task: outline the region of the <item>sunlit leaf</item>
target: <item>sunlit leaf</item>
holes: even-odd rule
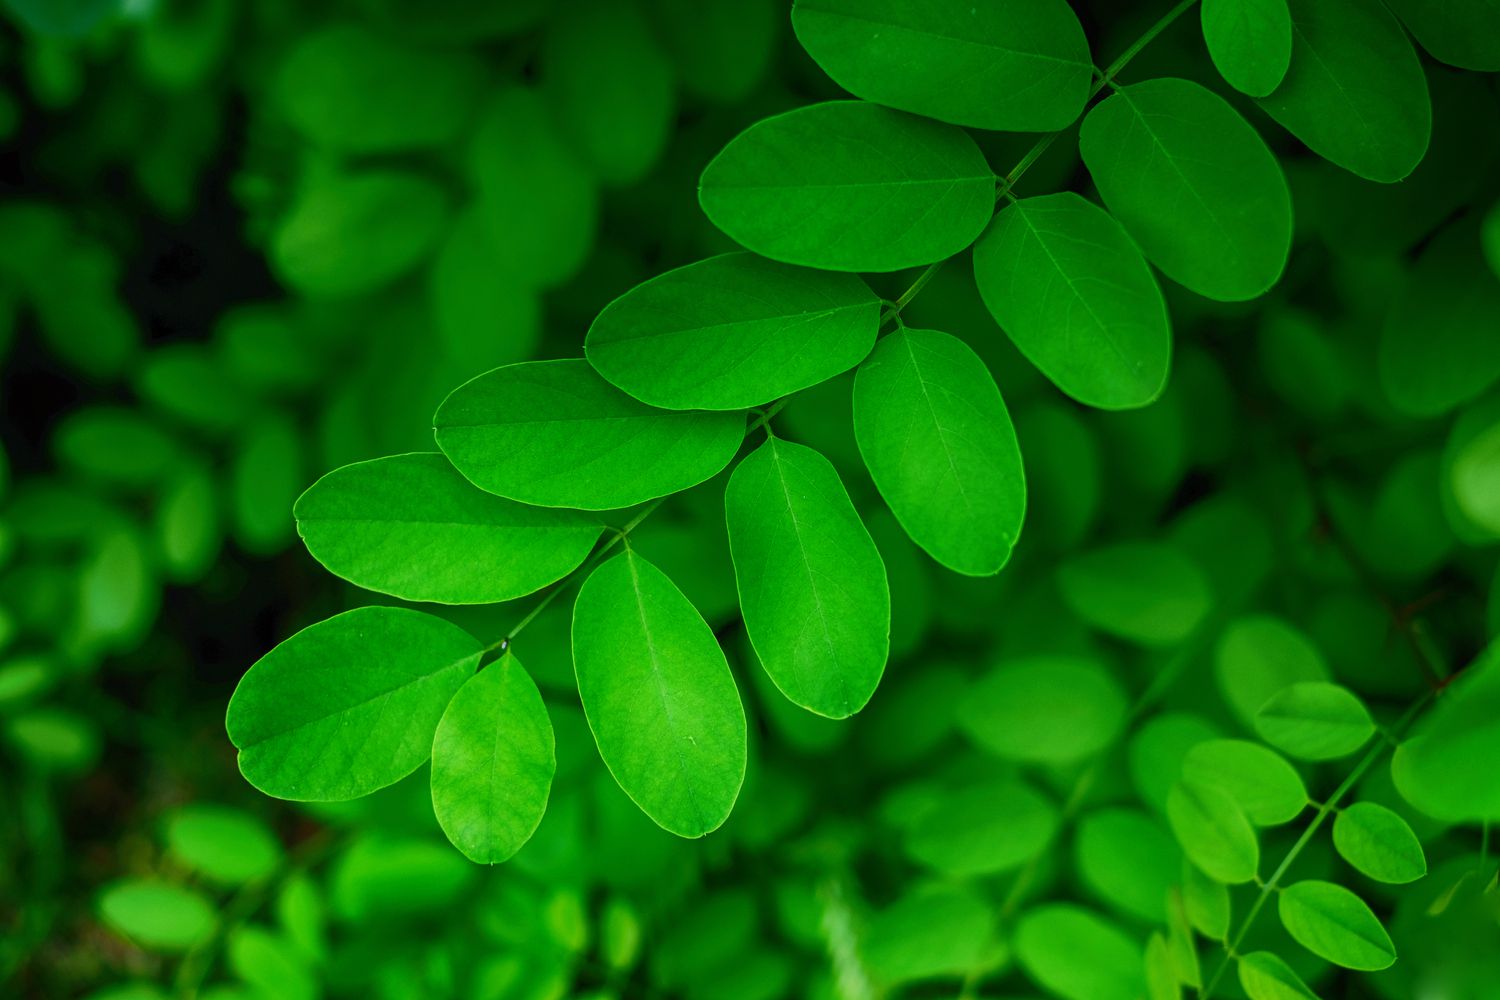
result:
[[[1363,901],[1347,889],[1329,882],[1310,880],[1286,886],[1278,896],[1278,912],[1287,931],[1298,943],[1320,957],[1346,968],[1369,971],[1387,968],[1396,961],[1396,951],[1385,929]]]
[[[1378,881],[1399,884],[1415,881],[1427,873],[1427,864],[1421,843],[1409,825],[1395,812],[1375,802],[1359,802],[1342,809],[1335,819],[1332,832],[1334,844],[1340,856],[1363,874]]]
[[[1267,742],[1293,757],[1314,761],[1336,759],[1353,753],[1366,743],[1375,731],[1374,723],[1363,703],[1354,693],[1338,685],[1319,682],[1302,682],[1290,685],[1271,697],[1256,715],[1255,724],[1258,734]]]

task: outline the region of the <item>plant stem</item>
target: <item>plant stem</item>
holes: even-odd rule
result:
[[[1282,879],[1330,814],[1394,741],[1381,739],[1376,742],[1326,801],[1319,805],[1314,817],[1284,857],[1269,879],[1262,883],[1258,894],[1233,937],[1225,942],[1225,954],[1212,976],[1199,993],[1199,1000],[1208,1000],[1236,956],[1241,945],[1253,922],[1273,892],[1278,891]],[[1402,732],[1425,706],[1432,696],[1429,692],[1411,706],[1390,730],[1392,737]]]

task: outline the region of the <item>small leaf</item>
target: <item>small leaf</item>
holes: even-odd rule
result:
[[[283,857],[280,845],[263,823],[238,809],[204,803],[195,803],[176,810],[166,821],[166,841],[172,853],[181,861],[214,881],[232,885],[260,880],[273,873]]]
[[[467,858],[481,864],[495,864],[509,859],[529,840],[543,818],[556,767],[553,732],[548,713],[534,682],[514,656],[508,653],[469,679],[452,698],[436,730],[432,750],[431,790],[434,813],[445,834]]]
[[[1215,669],[1220,689],[1230,707],[1247,727],[1253,727],[1258,710],[1278,692],[1295,683],[1328,681],[1329,672],[1320,651],[1306,635],[1282,619],[1270,615],[1256,614],[1239,618],[1229,624],[1220,637],[1215,652]]]
[[[357,798],[398,781],[425,763],[431,754],[433,734],[450,699],[476,667],[483,652],[478,641],[458,627],[432,615],[393,607],[357,608],[301,630],[264,655],[242,678],[228,706],[226,725],[230,739],[239,750],[239,768],[249,782],[268,795],[299,801],[337,801]]]
[[[1258,712],[1255,721],[1256,732],[1267,742],[1293,757],[1315,761],[1331,760],[1350,755],[1364,745],[1375,732],[1374,724],[1367,709],[1357,695],[1342,686],[1320,682],[1303,682],[1290,685],[1274,695]]]
[[[747,249],[781,262],[837,271],[892,271],[945,259],[968,247],[987,225],[993,208],[995,179],[982,153],[964,131],[954,127],[860,101],[836,101],[799,108],[754,124],[733,140],[704,168],[698,194],[703,211],[718,228]]]
[[[793,29],[804,49],[835,82],[858,97],[957,125],[1012,132],[1039,132],[1063,129],[1079,116],[1088,97],[1092,66],[1087,41],[1077,18],[1065,0],[1001,0],[976,6],[967,0],[796,0],[792,12]]]
[[[496,603],[524,596],[562,578],[585,559],[603,529],[598,521],[577,511],[530,507],[481,491],[459,475],[442,455],[423,453],[387,457],[346,466],[327,474],[304,493],[294,507],[298,530],[313,557],[338,576],[357,585],[408,600],[458,604]]]
[[[962,341],[941,332],[902,328],[882,339],[857,372],[853,395],[854,429],[860,452],[881,494],[911,538],[944,566],[967,575],[991,575],[1006,565],[1020,532],[1027,501],[1021,453],[1002,397],[985,363]]]
[[[1231,901],[1228,888],[1223,884],[1208,877],[1195,865],[1189,862],[1183,865],[1182,877],[1184,906],[1191,925],[1200,933],[1212,940],[1225,940],[1229,933],[1231,910]]]
[[[907,835],[906,848],[909,855],[920,863],[944,874],[964,878],[1006,871],[1018,867],[1046,848],[1057,829],[1058,811],[1051,801],[1020,780],[1000,780],[976,784],[942,796],[926,806]]]
[[[1018,349],[1061,390],[1081,403],[1110,410],[1144,406],[1158,397],[1165,386],[1171,354],[1171,333],[1165,304],[1153,274],[1125,230],[1107,212],[1076,194],[1068,192],[1018,200],[1000,211],[973,250],[975,280],[987,308]]]
[[[760,405],[826,380],[858,364],[872,348],[879,324],[880,302],[859,278],[785,265],[746,253],[731,253],[677,268],[635,287],[606,306],[590,326],[585,343],[587,359],[605,379],[644,403],[674,409],[728,410]]]
[[[1042,656],[1002,663],[974,682],[955,708],[961,726],[979,746],[1004,759],[1051,765],[1069,765],[1097,753],[1114,740],[1123,726],[1128,705],[1125,692],[1113,674],[1099,662],[1084,657]]]
[[[730,814],[744,779],[747,756],[746,719],[734,678],[711,630],[680,590],[657,568],[630,549],[595,568],[578,595],[573,617],[572,644],[580,698],[602,758],[619,785],[656,824],[682,837],[700,837],[718,828]]]
[[[1431,133],[1432,113],[1425,75],[1417,55],[1400,24],[1380,0],[1288,0],[1295,30],[1290,68],[1278,89],[1258,103],[1269,115],[1319,155],[1365,179],[1391,184],[1408,176],[1425,155]]]
[[[1281,756],[1259,744],[1245,740],[1218,739],[1201,742],[1189,750],[1183,762],[1182,775],[1185,781],[1198,785],[1208,785],[1221,789],[1234,798],[1252,822],[1261,826],[1277,825],[1294,819],[1308,804],[1306,789],[1296,770]]]
[[[1491,0],[1446,0],[1438,4],[1427,0],[1390,0],[1389,5],[1419,42],[1434,58],[1453,66],[1484,72],[1500,71],[1500,7]]]
[[[1145,955],[1145,971],[1148,1000],[1180,1000],[1181,994],[1174,963],[1166,941],[1160,931],[1153,931],[1147,943]]]
[[[725,492],[726,521],[745,628],[757,655],[772,680],[791,701],[820,715],[841,720],[855,713],[869,701],[884,671],[889,650],[891,604],[884,563],[831,463],[815,450],[773,437],[737,465]]]
[[[147,879],[131,879],[115,883],[104,890],[99,903],[101,915],[105,923],[147,948],[162,951],[184,951],[205,940],[213,930],[216,916],[207,899],[196,891],[166,882]]]
[[[1121,88],[1089,112],[1080,131],[1080,152],[1105,204],[1137,242],[1148,259],[1174,280],[1205,297],[1222,301],[1240,301],[1257,297],[1275,284],[1284,269],[1291,245],[1292,215],[1290,193],[1278,163],[1255,130],[1224,99],[1196,83],[1177,79],[1159,79]]]
[[[1285,929],[1298,943],[1323,959],[1346,968],[1364,971],[1377,971],[1391,966],[1396,961],[1396,951],[1381,923],[1360,898],[1345,888],[1329,882],[1309,880],[1287,886],[1279,896],[1278,911]]]
[[[462,475],[485,491],[527,504],[597,510],[626,507],[689,488],[715,475],[732,460],[744,435],[744,417],[737,413],[682,413],[657,410],[635,401],[603,380],[581,359],[507,365],[478,377],[452,391],[434,417],[437,444]]]
[[[1168,916],[1163,903],[1181,871],[1183,856],[1176,842],[1157,819],[1136,808],[1102,808],[1087,814],[1079,821],[1074,839],[1074,855],[1076,868],[1083,883],[1099,898],[1120,912],[1158,924]]]
[[[1392,810],[1373,802],[1358,802],[1340,811],[1333,825],[1332,835],[1336,851],[1352,866],[1363,874],[1378,881],[1393,884],[1405,884],[1421,878],[1427,873],[1427,864],[1420,841],[1405,820]]]
[[[1146,987],[1140,945],[1120,927],[1084,907],[1066,903],[1048,903],[1024,913],[1017,924],[1013,941],[1019,964],[1029,977],[1052,993],[1067,1000],[1137,1000]]]
[[[1073,557],[1059,568],[1056,578],[1064,600],[1075,614],[1100,630],[1146,646],[1168,647],[1187,639],[1212,608],[1212,593],[1202,571],[1173,545],[1128,541]]]
[[[1240,982],[1250,1000],[1319,1000],[1316,994],[1312,992],[1283,960],[1273,953],[1266,951],[1257,951],[1238,957],[1237,971]]]
[[[1168,818],[1174,834],[1192,863],[1215,881],[1231,885],[1252,881],[1256,878],[1259,862],[1259,847],[1254,828],[1234,798],[1217,787],[1179,781],[1169,793],[1167,801]]]
[[[1291,61],[1293,26],[1286,0],[1203,0],[1201,15],[1203,35],[1211,58],[1224,79],[1238,91],[1254,97],[1265,97],[1274,91],[1286,74]]]

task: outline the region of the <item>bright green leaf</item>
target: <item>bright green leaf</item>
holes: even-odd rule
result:
[[[1167,801],[1167,814],[1173,832],[1191,862],[1215,881],[1231,885],[1252,881],[1256,877],[1259,863],[1259,846],[1255,831],[1248,818],[1233,797],[1218,787],[1180,781],[1170,790]]]
[[[1212,593],[1202,572],[1187,556],[1171,545],[1148,542],[1124,542],[1075,556],[1058,568],[1057,579],[1063,598],[1075,614],[1100,630],[1146,646],[1159,647],[1173,646],[1187,638],[1212,609]]]
[[[1205,741],[1194,746],[1184,758],[1182,772],[1183,780],[1198,785],[1209,785],[1223,790],[1234,798],[1252,822],[1262,826],[1277,825],[1294,819],[1307,805],[1308,797],[1301,778],[1293,767],[1277,753],[1259,744],[1244,740],[1219,739]]]
[[[946,875],[965,878],[1015,869],[1046,848],[1056,831],[1059,812],[1051,801],[1020,780],[995,780],[971,785],[938,797],[921,812],[906,837],[906,851],[914,860]]]
[[[1220,688],[1231,708],[1247,727],[1253,727],[1258,710],[1278,692],[1295,683],[1328,681],[1329,673],[1320,651],[1305,634],[1281,619],[1270,615],[1255,614],[1232,621],[1220,636],[1215,653],[1215,668]]]
[[[1237,90],[1254,97],[1264,97],[1273,92],[1285,76],[1291,61],[1293,27],[1286,0],[1202,0],[1201,19],[1204,39],[1213,62],[1226,81]]]
[[[1237,961],[1237,971],[1240,982],[1250,1000],[1319,1000],[1316,994],[1309,989],[1291,967],[1274,953],[1262,951],[1241,955]]]
[[[149,949],[165,951],[184,951],[204,941],[213,930],[215,915],[208,901],[196,891],[166,882],[146,879],[132,879],[115,883],[104,890],[99,903],[100,911],[105,923]]]
[[[1335,848],[1347,862],[1366,876],[1385,883],[1402,884],[1417,880],[1427,873],[1427,863],[1420,841],[1405,820],[1388,808],[1373,802],[1359,802],[1341,810],[1335,820],[1332,833]]]
[[[1424,814],[1451,822],[1500,820],[1500,785],[1495,780],[1491,762],[1500,758],[1500,644],[1492,644],[1446,688],[1435,706],[1417,724],[1395,752],[1391,765],[1392,777],[1401,796]]]
[[[1229,934],[1231,914],[1231,899],[1227,886],[1209,877],[1195,864],[1185,860],[1182,872],[1182,894],[1185,911],[1191,926],[1211,940],[1225,940]]]
[[[1396,961],[1396,951],[1383,926],[1362,900],[1347,889],[1329,882],[1308,880],[1285,887],[1278,897],[1278,913],[1287,931],[1298,943],[1323,959],[1346,968],[1364,971],[1376,971],[1387,968]]]
[[[1167,917],[1164,903],[1182,868],[1182,853],[1173,838],[1159,822],[1141,810],[1128,808],[1103,808],[1087,814],[1079,821],[1074,840],[1074,858],[1080,878],[1098,897],[1119,911],[1152,923],[1159,923]]]
[[[1353,753],[1366,743],[1375,732],[1374,723],[1362,701],[1352,692],[1342,686],[1320,682],[1300,682],[1282,689],[1261,708],[1255,718],[1256,732],[1267,742],[1293,757],[1311,761],[1332,760]]]
[[[1147,943],[1145,954],[1146,997],[1150,1000],[1180,1000],[1181,994],[1176,972],[1176,968],[1166,940],[1160,931],[1153,931]]]
[[[1067,903],[1048,903],[1024,913],[1017,924],[1013,941],[1019,963],[1028,976],[1052,993],[1067,1000],[1137,1000],[1145,986],[1141,946],[1121,928],[1083,907]]]
[[[281,846],[263,823],[238,809],[204,803],[194,803],[176,810],[167,820],[166,841],[173,854],[190,867],[219,883],[236,884],[263,879],[274,871],[282,858]]]
[[[977,680],[956,706],[960,724],[973,740],[987,750],[1005,759],[1053,765],[1069,765],[1099,752],[1116,738],[1124,724],[1127,702],[1124,690],[1110,671],[1094,659],[1067,656],[1041,656],[1001,664]]]

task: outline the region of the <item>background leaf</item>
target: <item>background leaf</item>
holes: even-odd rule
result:
[[[1074,613],[1101,630],[1149,646],[1169,646],[1186,639],[1210,611],[1212,596],[1200,570],[1178,550],[1166,544],[1130,543],[1100,549],[1072,558],[1058,569],[1057,582],[1063,597]]]
[[[1120,928],[1086,908],[1072,904],[1058,903],[1039,906],[1023,914],[1016,926],[1014,945],[1019,963],[1028,976],[1055,995],[1070,1000],[1136,1000],[1145,986],[1140,946]]]
[[[1072,764],[1102,750],[1120,733],[1127,707],[1125,693],[1111,672],[1097,660],[1075,656],[1040,656],[1000,664],[975,681],[955,709],[964,731],[981,747],[1005,759],[1056,765]]]

